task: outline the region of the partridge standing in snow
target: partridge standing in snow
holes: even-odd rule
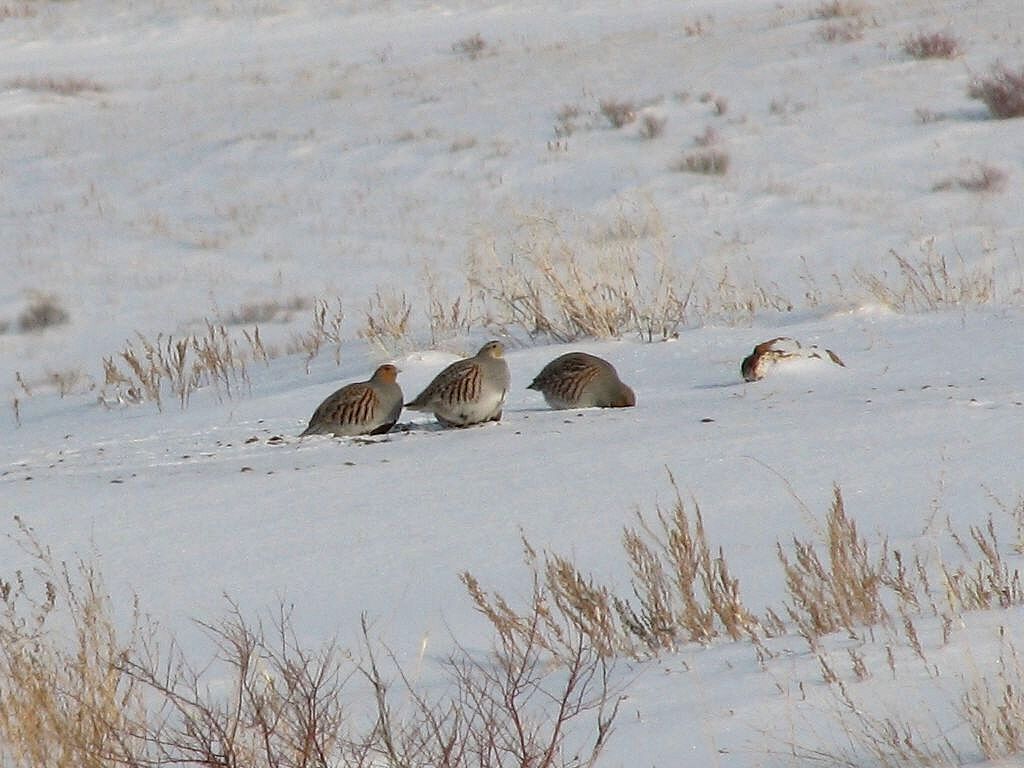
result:
[[[349,436],[370,434],[374,435],[386,433],[397,422],[402,410],[403,394],[396,380],[399,370],[393,365],[379,366],[369,380],[346,385],[326,398],[314,412],[307,428],[300,436],[317,435]]]
[[[503,357],[504,345],[498,341],[491,341],[484,345],[474,357],[457,361],[446,368],[412,401],[404,406],[412,410],[432,412],[438,421],[445,426],[462,427],[488,421],[499,421],[510,381],[508,365]]]
[[[635,407],[636,399],[633,390],[621,381],[615,368],[608,362],[596,356],[580,352],[576,352],[563,355],[548,363],[528,387],[541,392],[549,406],[555,409],[595,407]]]

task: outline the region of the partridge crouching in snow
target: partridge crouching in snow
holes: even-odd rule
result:
[[[575,352],[562,355],[547,364],[527,388],[541,392],[550,407],[556,409],[596,407],[635,407],[636,399],[633,390],[621,381],[614,366],[602,358],[582,352]]]
[[[350,436],[383,434],[390,430],[398,420],[403,406],[403,394],[397,382],[398,369],[393,365],[381,365],[368,381],[349,384],[336,391],[325,399],[314,412],[307,428],[300,436],[317,435]]]
[[[510,373],[504,357],[504,345],[498,341],[491,341],[484,345],[475,356],[457,361],[440,372],[419,395],[405,406],[411,410],[432,412],[441,424],[452,427],[462,427],[489,421],[499,421],[510,381]]]

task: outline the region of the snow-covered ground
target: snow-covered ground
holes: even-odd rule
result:
[[[671,473],[688,503],[699,503],[710,542],[722,549],[750,609],[780,609],[787,597],[775,545],[817,536],[837,484],[860,530],[875,546],[928,553],[994,515],[1007,563],[1018,564],[1012,509],[1020,497],[1024,222],[1024,120],[992,120],[966,87],[994,61],[1024,67],[1024,8],[1018,0],[876,2],[853,18],[815,19],[818,2],[731,0],[612,2],[117,2],[0,4],[0,108],[0,380],[8,385],[0,460],[0,524],[11,534],[18,514],[59,557],[95,556],[118,606],[134,595],[161,624],[200,645],[190,619],[218,616],[227,593],[252,615],[289,600],[303,641],[354,640],[362,611],[402,658],[414,658],[425,637],[431,658],[443,657],[454,637],[472,648],[490,636],[457,577],[468,569],[487,587],[524,600],[530,590],[520,536],[628,593],[629,572],[620,544],[623,525],[674,501]],[[585,341],[571,346],[609,358],[638,395],[636,409],[554,412],[526,384],[565,345],[512,345],[512,387],[502,423],[448,432],[407,411],[399,430],[369,441],[294,438],[316,405],[342,383],[367,378],[382,353],[356,338],[361,313],[378,290],[421,296],[425,269],[458,291],[465,262],[480,243],[507,243],[528,216],[654,231],[681,273],[733,274],[790,300],[792,313],[758,312],[741,323],[685,328],[670,342]],[[773,641],[777,656],[762,669],[748,643],[689,648],[628,671],[629,692],[605,765],[789,765],[789,742],[818,748],[834,726],[818,660],[795,635]],[[103,360],[137,333],[182,335],[258,301],[304,306],[260,331],[274,344],[307,327],[310,301],[337,297],[348,317],[339,363],[324,352],[309,367],[298,353],[248,367],[252,389],[231,398],[196,392],[188,408],[97,405]],[[997,627],[1024,630],[1019,611],[970,614],[944,645],[938,621],[924,624],[927,665],[908,653],[893,681],[883,638],[860,648],[874,674],[855,686],[860,699],[904,710],[950,734],[970,761],[978,755],[955,715],[957,675],[984,674],[996,660]],[[955,279],[974,270],[995,277],[994,300],[919,315],[883,308],[856,275],[900,275],[893,253],[910,260],[941,253]],[[846,367],[810,361],[744,384],[738,365],[756,343],[781,334],[836,351]],[[454,356],[420,345],[392,356],[409,399]],[[672,169],[710,127],[730,160],[727,174],[711,177]],[[959,39],[964,54],[952,60],[915,60],[902,51],[902,40],[919,31],[943,31]],[[17,318],[35,294],[52,294],[69,321],[35,333],[20,330]],[[665,122],[660,137],[641,139],[639,121],[613,130],[598,105],[613,98]],[[1003,187],[985,192],[934,187],[975,172],[979,163],[1003,172]],[[0,537],[4,574],[25,562],[14,541]],[[48,376],[79,370],[73,392],[60,399]],[[858,25],[858,40],[826,41],[827,24]],[[479,56],[457,49],[477,34],[484,43]],[[453,342],[471,352],[487,332]],[[573,106],[574,131],[554,131]]]

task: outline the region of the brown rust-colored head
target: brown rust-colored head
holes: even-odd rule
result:
[[[371,381],[378,383],[386,384],[395,383],[397,380],[397,376],[400,371],[396,366],[390,364],[386,364],[378,367],[372,376]]]

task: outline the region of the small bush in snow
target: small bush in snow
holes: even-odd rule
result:
[[[18,326],[21,331],[28,332],[37,332],[50,327],[67,323],[69,319],[68,313],[61,305],[57,297],[51,294],[43,293],[36,293],[31,296],[29,305],[21,312],[18,318]]]
[[[865,13],[867,9],[864,3],[857,0],[825,0],[816,7],[812,12],[811,17],[817,19],[831,19],[857,17]]]
[[[641,120],[639,132],[640,137],[647,140],[658,138],[663,134],[667,119],[650,114],[645,114]]]
[[[482,56],[488,48],[488,45],[479,32],[459,40],[452,44],[452,49],[454,52],[468,57],[474,60]]]
[[[1004,171],[994,166],[978,163],[969,173],[941,181],[933,186],[933,191],[945,191],[958,188],[966,191],[977,192],[999,192],[1004,188],[1007,175]]]
[[[700,147],[707,147],[719,144],[721,141],[721,135],[715,128],[708,126],[703,133],[695,137],[694,138],[694,143]]]
[[[818,38],[826,42],[837,43],[853,42],[862,39],[864,35],[864,22],[856,18],[856,20],[846,20],[839,22],[832,22],[822,25],[819,29],[817,34]]]
[[[968,93],[971,98],[983,100],[992,116],[999,119],[1006,119],[1024,116],[1024,67],[1018,70],[1013,70],[1000,63],[991,66],[990,76],[975,78],[969,86]]]
[[[239,308],[230,312],[223,318],[224,325],[249,325],[259,323],[284,322],[289,321],[295,312],[311,309],[312,303],[309,299],[299,296],[284,300],[268,300],[243,303]]]
[[[617,129],[633,122],[637,119],[637,115],[636,108],[633,102],[609,99],[601,101],[600,106],[602,114],[606,117],[613,127]]]
[[[88,92],[97,93],[105,92],[106,88],[93,80],[77,77],[19,77],[7,82],[10,89],[20,89],[43,92],[49,92],[64,96],[73,96]]]
[[[945,33],[938,32],[932,33],[926,33],[922,32],[911,36],[902,43],[904,52],[916,59],[930,59],[934,58],[951,59],[960,55],[961,49],[957,39]]]
[[[708,175],[723,175],[728,171],[730,160],[728,153],[719,149],[704,149],[704,150],[687,154],[674,166],[674,170]]]

